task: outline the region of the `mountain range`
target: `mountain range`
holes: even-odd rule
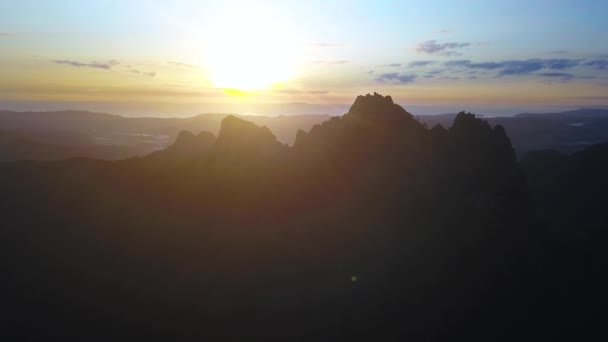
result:
[[[5,315],[0,334],[8,340],[248,340],[271,341],[300,340],[322,341],[481,340],[503,341],[593,337],[603,333],[602,296],[606,283],[603,277],[606,216],[599,212],[606,189],[603,174],[607,152],[603,144],[570,155],[557,152],[530,153],[520,162],[505,128],[464,112],[454,115],[452,124],[428,126],[387,97],[375,93],[357,97],[347,113],[297,131],[292,146],[277,139],[272,129],[233,115],[222,117],[217,133],[193,129],[176,134],[175,143],[144,156],[114,161],[76,158],[60,161],[20,161],[0,164],[0,210],[3,214],[0,247],[6,257],[0,261],[3,277],[0,287]],[[572,197],[564,205],[555,200],[558,186]]]
[[[179,132],[185,130],[197,134],[203,130],[215,134],[219,132],[221,120],[229,114],[203,114],[188,118],[151,118],[141,117],[133,118],[101,113],[76,111],[40,112],[22,112],[0,111],[0,161],[23,160],[58,160],[76,157],[87,157],[96,159],[115,160],[145,155],[165,148],[174,142]],[[518,156],[522,156],[528,151],[552,149],[568,153],[579,151],[593,144],[608,141],[608,109],[580,109],[558,113],[532,114],[520,114],[513,117],[484,117],[492,125],[502,125],[511,139]],[[292,145],[295,141],[296,133],[299,129],[306,131],[329,119],[330,115],[252,116],[234,115],[259,125],[267,126],[283,144]],[[437,124],[449,127],[457,114],[419,115],[415,118],[431,127]]]

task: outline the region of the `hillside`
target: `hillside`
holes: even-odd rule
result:
[[[483,119],[492,125],[500,125],[504,127],[512,142],[517,154],[521,156],[530,151],[552,149],[567,153],[580,151],[592,145],[608,141],[608,109],[580,109],[576,110],[556,113],[537,113],[533,114],[525,113],[516,115],[512,117],[489,117]],[[438,123],[448,128],[456,114],[445,114],[443,115],[436,115],[416,116],[419,121],[427,123],[431,128]]]
[[[40,112],[20,112],[0,111],[0,129],[12,135],[18,135],[29,141],[36,141],[36,145],[14,140],[11,145],[0,142],[0,160],[57,160],[75,157],[83,157],[112,160],[144,155],[165,148],[175,141],[179,132],[185,130],[191,131],[196,134],[205,131],[215,134],[219,132],[221,120],[229,114],[203,114],[188,118],[133,118],[101,113],[78,111]],[[260,125],[268,126],[282,143],[293,144],[298,129],[309,130],[312,126],[328,119],[329,115],[259,116],[236,116]],[[46,150],[57,151],[47,155]]]
[[[369,95],[358,97],[347,114],[314,126],[308,133],[299,132],[293,148],[280,143],[268,128],[231,116],[223,118],[218,135],[182,133],[174,146],[146,157],[113,162],[76,159],[60,162],[17,162],[0,167],[2,186],[0,207],[5,214],[2,241],[4,278],[1,292],[13,294],[3,304],[12,310],[8,330],[13,337],[77,339],[94,333],[100,340],[130,337],[137,339],[218,339],[283,340],[287,339],[352,340],[446,337],[509,339],[529,328],[545,295],[534,290],[539,276],[533,272],[545,262],[536,255],[542,241],[529,199],[525,179],[503,128],[491,126],[469,113],[459,113],[450,129],[427,129],[388,97]],[[37,322],[37,330],[25,329],[33,319]]]

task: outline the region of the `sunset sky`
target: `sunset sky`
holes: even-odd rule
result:
[[[321,111],[342,110],[332,105],[349,104],[358,94],[376,91],[392,95],[396,102],[422,111],[439,113],[462,108],[485,108],[489,114],[573,106],[608,105],[608,0],[558,0],[496,1],[482,0],[416,1],[240,1],[66,0],[44,1],[0,1],[0,109],[32,110],[73,108],[105,110],[132,115],[183,115],[208,111],[236,110],[262,104],[301,102],[320,105]]]

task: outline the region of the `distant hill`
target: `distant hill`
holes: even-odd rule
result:
[[[537,118],[539,117],[557,119],[604,119],[608,118],[608,109],[586,108],[562,112],[554,113],[524,113],[515,115],[515,117],[523,118],[526,117],[532,117]]]
[[[539,217],[557,232],[562,239],[583,239],[599,235],[608,236],[608,211],[604,209],[608,195],[608,143],[594,145],[570,155],[551,150],[536,151],[526,154],[522,159],[522,165],[527,172],[531,192],[537,203]]]
[[[87,157],[112,160],[113,159],[122,159],[134,156],[139,152],[134,146],[122,145],[124,146],[97,144],[88,140],[84,137],[68,132],[59,131],[55,132],[22,132],[4,131],[0,130],[0,162],[19,160],[57,160],[80,157]]]
[[[133,118],[101,113],[78,111],[40,112],[20,112],[0,111],[0,129],[36,142],[36,146],[28,145],[23,142],[23,146],[14,140],[11,145],[0,146],[0,160],[38,159],[47,160],[57,160],[76,156],[100,159],[122,159],[134,156],[141,156],[166,147],[175,141],[179,132],[183,130],[188,130],[194,133],[208,131],[215,134],[219,132],[221,120],[229,114],[203,114],[188,118]],[[236,116],[269,127],[282,143],[293,144],[298,129],[309,130],[312,126],[328,119],[329,115],[264,116]],[[43,153],[44,149],[52,149],[57,152],[47,154]],[[80,151],[81,155],[74,155],[73,151]]]
[[[519,162],[505,128],[464,112],[454,115],[450,125],[427,127],[388,96],[369,94],[357,97],[347,113],[297,131],[294,145],[282,144],[270,128],[235,116],[199,116],[166,147],[141,157],[112,161],[77,158],[54,162],[26,161],[0,163],[0,248],[4,257],[0,259],[0,296],[5,314],[0,334],[5,340],[182,341],[439,341],[590,340],[605,332],[606,252],[606,169],[608,149],[600,144],[570,155],[555,151],[531,153]],[[219,120],[218,132],[198,131],[197,120]],[[505,121],[524,127],[537,118],[520,117]],[[143,120],[151,131],[167,123]],[[121,118],[91,115],[112,122]]]
[[[603,325],[599,316],[608,301],[606,294],[608,283],[606,272],[608,261],[608,211],[605,206],[608,201],[608,144],[604,143],[591,146],[570,155],[552,150],[535,151],[527,154],[521,159],[521,164],[527,175],[530,193],[536,208],[537,218],[547,231],[547,244],[554,250],[550,255],[553,264],[545,271],[553,275],[546,283],[559,284],[556,296],[562,303],[556,309],[556,318],[569,312],[577,312],[581,315],[572,315],[567,321],[574,337],[589,334],[593,329]],[[604,334],[598,331],[593,334]]]
[[[113,160],[145,155],[165,148],[175,141],[180,131],[187,130],[195,134],[205,131],[218,135],[220,128],[220,123],[228,114],[203,114],[187,118],[150,118],[142,117],[134,118],[102,113],[79,111],[37,112],[20,112],[0,111],[0,128],[5,134],[18,135],[25,141],[12,139],[10,144],[0,141],[0,160],[59,160],[76,156],[89,158]],[[567,153],[579,151],[593,144],[608,141],[608,109],[580,109],[561,113],[519,114],[513,117],[498,117],[486,118],[478,116],[493,125],[502,125],[511,139],[516,152],[520,156],[529,151],[547,149],[553,149]],[[330,115],[252,116],[235,115],[235,116],[269,128],[281,143],[290,145],[294,144],[298,130],[309,131],[312,127],[329,119]],[[443,114],[439,115],[420,115],[415,118],[431,127],[439,124],[447,128],[451,126],[456,114]]]
[[[542,292],[536,286],[539,234],[527,192],[526,181],[503,127],[493,127],[469,113],[459,113],[450,129],[427,129],[389,97],[371,94],[357,97],[347,114],[299,131],[293,147],[281,143],[269,128],[232,115],[222,118],[219,132],[181,132],[173,145],[146,156],[117,161],[79,159],[51,162],[14,162],[0,165],[0,210],[3,214],[0,237],[2,279],[0,289],[4,311],[10,312],[0,333],[8,340],[120,340],[275,341],[423,341],[439,336],[454,339],[510,340],[524,332],[530,323],[543,328],[538,312]]]
[[[511,140],[516,151],[520,157],[528,151],[552,149],[567,153],[579,151],[591,145],[608,141],[608,109],[580,109],[576,110],[556,113],[527,113],[519,114],[513,117],[494,117],[482,118],[492,125],[500,125],[504,127]],[[440,115],[417,116],[417,119],[431,127],[437,124],[449,127],[456,114],[443,114]]]

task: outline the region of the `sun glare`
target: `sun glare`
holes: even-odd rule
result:
[[[244,13],[240,14],[232,14],[215,24],[212,30],[207,55],[211,81],[215,87],[241,91],[239,92],[269,89],[287,81],[292,74],[296,63],[296,55],[292,37],[278,21],[261,13]]]

